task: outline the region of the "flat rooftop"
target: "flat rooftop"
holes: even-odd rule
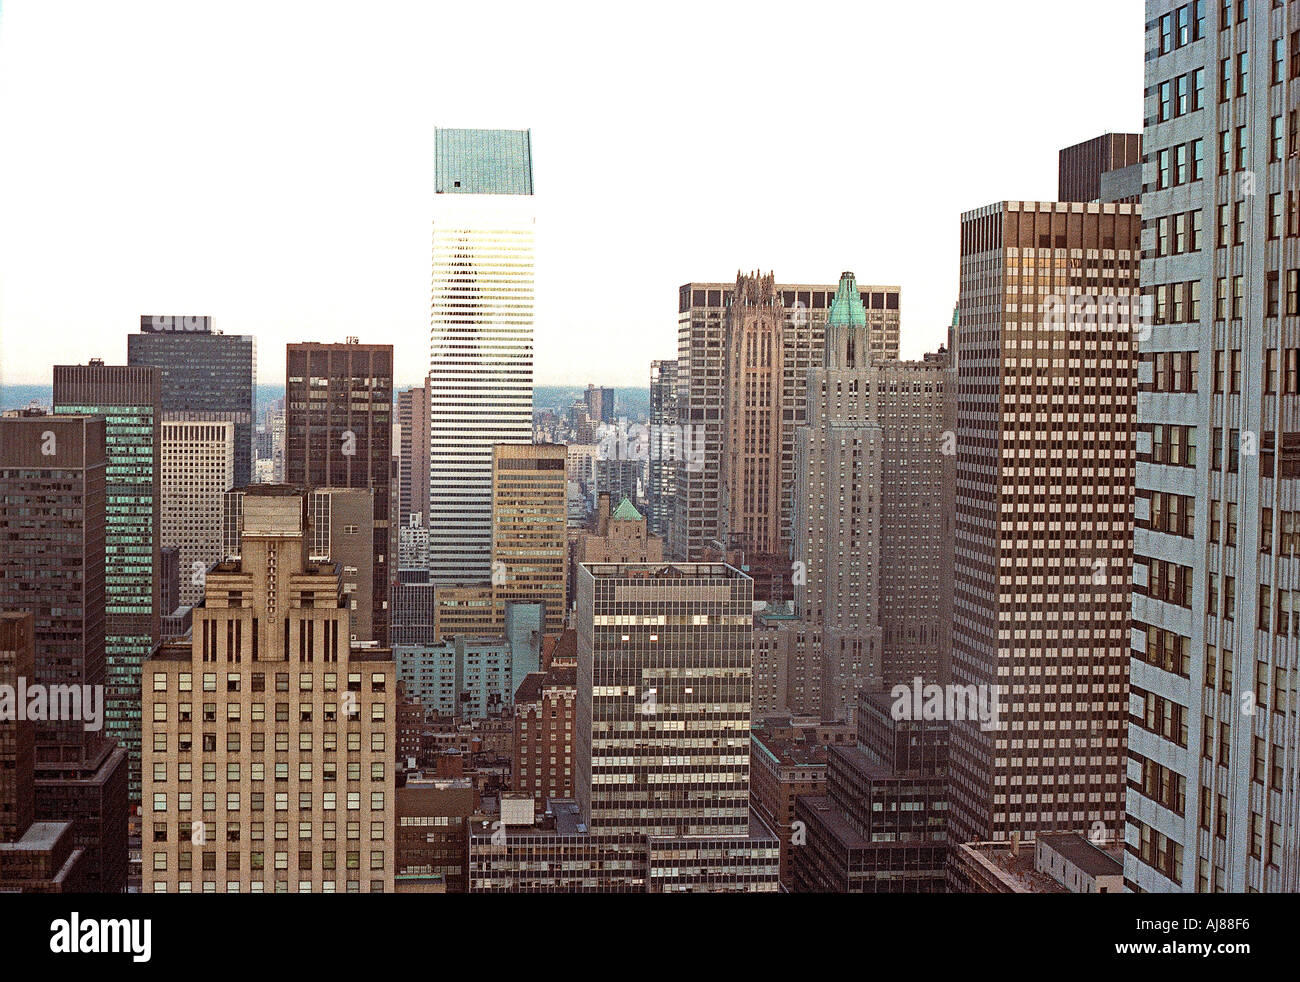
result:
[[[744,573],[729,564],[719,563],[584,563],[579,566],[594,578],[625,579],[715,579],[719,578],[734,579],[749,579]]]
[[[1060,855],[1084,872],[1092,876],[1120,876],[1123,872],[1122,864],[1084,837],[1076,833],[1065,833],[1043,834],[1036,835],[1036,842]]]

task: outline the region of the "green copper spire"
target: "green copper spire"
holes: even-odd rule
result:
[[[613,513],[611,519],[617,521],[626,521],[639,522],[643,520],[643,516],[633,505],[627,497],[623,497],[619,505]]]
[[[867,322],[865,311],[853,272],[843,272],[827,318],[827,326],[865,326]]]

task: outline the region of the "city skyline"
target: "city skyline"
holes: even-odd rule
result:
[[[900,284],[905,299],[902,357],[915,358],[942,342],[958,290],[953,215],[1005,198],[1051,198],[1056,151],[1107,129],[1136,131],[1141,123],[1141,10],[1119,0],[1090,7],[1086,19],[1021,1],[997,19],[958,5],[938,33],[923,9],[812,7],[793,20],[772,10],[691,10],[685,34],[671,11],[612,26],[641,36],[637,48],[603,45],[587,34],[534,51],[540,12],[521,8],[488,27],[478,15],[456,10],[438,18],[402,6],[367,12],[366,21],[323,16],[305,23],[281,10],[259,10],[258,32],[244,31],[240,4],[179,12],[165,5],[78,9],[80,30],[69,33],[55,11],[11,0],[0,11],[0,126],[25,152],[0,161],[0,271],[0,381],[9,385],[47,383],[45,364],[95,356],[125,364],[124,333],[149,311],[203,312],[224,332],[258,337],[258,383],[276,381],[280,346],[305,340],[394,343],[399,386],[420,384],[427,359],[428,245],[435,126],[528,126],[534,134],[538,219],[537,384],[645,384],[645,363],[674,356],[676,287],[695,278],[729,281],[739,269],[770,268],[785,282],[825,282],[852,268],[863,282]],[[1030,48],[1045,30],[1067,26],[1074,43],[1053,53],[1055,78],[1089,74],[1097,48],[1120,66],[1081,85],[1020,85],[1014,58],[1003,66],[985,56],[990,46]],[[472,44],[425,55],[429,39],[494,30],[505,67],[498,78],[483,75]],[[726,145],[738,133],[763,133],[767,149],[736,169]],[[826,60],[815,52],[844,33],[862,37],[865,57]],[[744,71],[742,53],[757,49],[795,69],[757,78]],[[699,64],[690,84],[666,81],[662,69],[680,59]],[[153,66],[163,49],[187,52],[160,87]],[[960,69],[961,87],[924,75],[931,63]],[[626,330],[609,331],[605,311],[629,310]],[[341,73],[331,53],[346,45],[357,53]],[[157,153],[160,166],[140,166],[141,147]],[[462,78],[475,80],[465,98],[451,99]],[[38,54],[58,46],[57,63]],[[877,36],[918,39],[879,44]],[[78,63],[72,77],[54,66]]]
[[[28,0],[0,6],[0,188],[0,895],[133,894],[148,914],[163,894],[1132,894],[1143,904],[1094,896],[1068,943],[1049,904],[1016,921],[1022,961],[1052,975],[1061,953],[1244,955],[1286,936],[1231,897],[1188,917],[1180,894],[1300,894],[1300,0],[1151,0],[1079,5],[1029,3],[650,9],[496,7],[489,15],[410,0],[353,5],[127,0],[118,16],[50,20]],[[935,920],[899,903],[870,925],[919,948],[984,954],[1006,911]],[[150,919],[125,919],[53,919],[49,951],[149,947]],[[749,910],[745,935],[700,918],[715,951],[776,949]],[[244,943],[217,915],[203,933],[156,932],[188,954]],[[317,943],[286,925],[271,940],[291,956]],[[57,58],[62,72],[31,64],[16,36]],[[574,918],[552,941],[590,948]],[[337,940],[375,935],[362,910]],[[821,948],[856,937],[819,925]]]

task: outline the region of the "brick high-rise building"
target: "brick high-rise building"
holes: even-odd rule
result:
[[[140,316],[140,333],[127,336],[129,366],[157,366],[161,373],[163,419],[232,424],[235,463],[232,486],[243,486],[254,481],[252,468],[254,423],[256,343],[252,336],[228,335],[213,330],[210,316]]]
[[[397,678],[390,650],[375,646],[352,647],[340,579],[333,567],[309,562],[307,503],[303,495],[282,486],[255,485],[243,495],[242,560],[220,564],[207,575],[205,603],[195,610],[192,641],[163,645],[146,664],[144,694],[149,733],[145,766],[143,887],[146,892],[390,892],[394,889],[395,781]]]
[[[716,554],[730,530],[722,523],[726,515],[723,475],[729,425],[724,412],[734,400],[732,374],[728,369],[728,313],[743,277],[732,283],[688,283],[679,288],[676,424],[690,428],[692,455],[679,455],[673,464],[673,507],[667,547],[672,558],[689,561]],[[789,527],[793,504],[795,431],[806,421],[808,371],[822,364],[824,322],[838,286],[770,283],[768,291],[780,299],[781,319],[780,347],[772,352],[780,366],[780,445],[764,452],[780,459],[779,516],[771,520],[778,532]],[[873,357],[882,360],[898,358],[899,287],[861,286],[863,305],[867,312]],[[760,470],[757,458],[750,463],[755,474]]]
[[[534,672],[527,675],[514,695],[514,723],[515,729],[512,789],[532,794],[537,805],[543,807],[549,798],[572,798],[575,793],[574,727],[576,722],[576,669],[572,667],[557,667],[544,672]]]
[[[955,382],[946,351],[920,361],[874,360],[868,321],[853,274],[844,273],[826,321],[823,366],[810,369],[806,425],[797,432],[794,546],[797,608],[807,630],[822,639],[820,711],[827,718],[851,716],[859,687],[909,682],[919,674],[929,683],[948,681],[950,653],[952,518],[956,457],[944,447],[955,426]]]
[[[138,800],[140,785],[140,666],[161,637],[161,427],[162,405],[161,369],[150,366],[106,366],[96,358],[87,365],[54,367],[53,408],[57,415],[100,415],[106,418],[106,490],[105,576],[106,596],[105,652],[108,691],[107,730],[130,757],[130,794]]]
[[[101,692],[100,705],[107,717],[107,672],[105,664],[105,563],[107,458],[105,420],[89,416],[59,417],[27,412],[0,419],[0,610],[33,615],[34,681],[47,686],[88,686]],[[106,721],[72,720],[43,723],[35,729],[35,823],[73,822],[71,843],[54,843],[47,828],[32,846],[47,858],[66,847],[85,850],[85,890],[117,894],[127,887],[129,790],[127,753],[105,735]]]
[[[301,343],[287,345],[286,418],[286,483],[302,490],[325,488],[373,490],[373,550],[370,634],[383,647],[389,643],[389,589],[390,567],[395,571],[396,527],[390,520],[392,489],[393,346],[381,344],[362,344],[353,341],[343,344]]]
[[[961,223],[961,283],[958,343],[957,475],[952,663],[955,684],[980,686],[1000,704],[1000,725],[991,729],[975,719],[951,722],[952,825],[959,841],[1031,838],[1038,830],[1119,834],[1123,824],[1133,522],[1134,420],[1137,398],[1137,326],[1140,213],[1135,205],[1010,201],[967,212]]]

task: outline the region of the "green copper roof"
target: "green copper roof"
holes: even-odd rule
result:
[[[843,272],[826,321],[828,326],[865,326],[867,322],[865,311],[853,272]]]
[[[617,521],[626,521],[639,522],[643,520],[643,516],[639,512],[632,504],[628,498],[624,497],[619,505],[613,513],[611,519]]]

